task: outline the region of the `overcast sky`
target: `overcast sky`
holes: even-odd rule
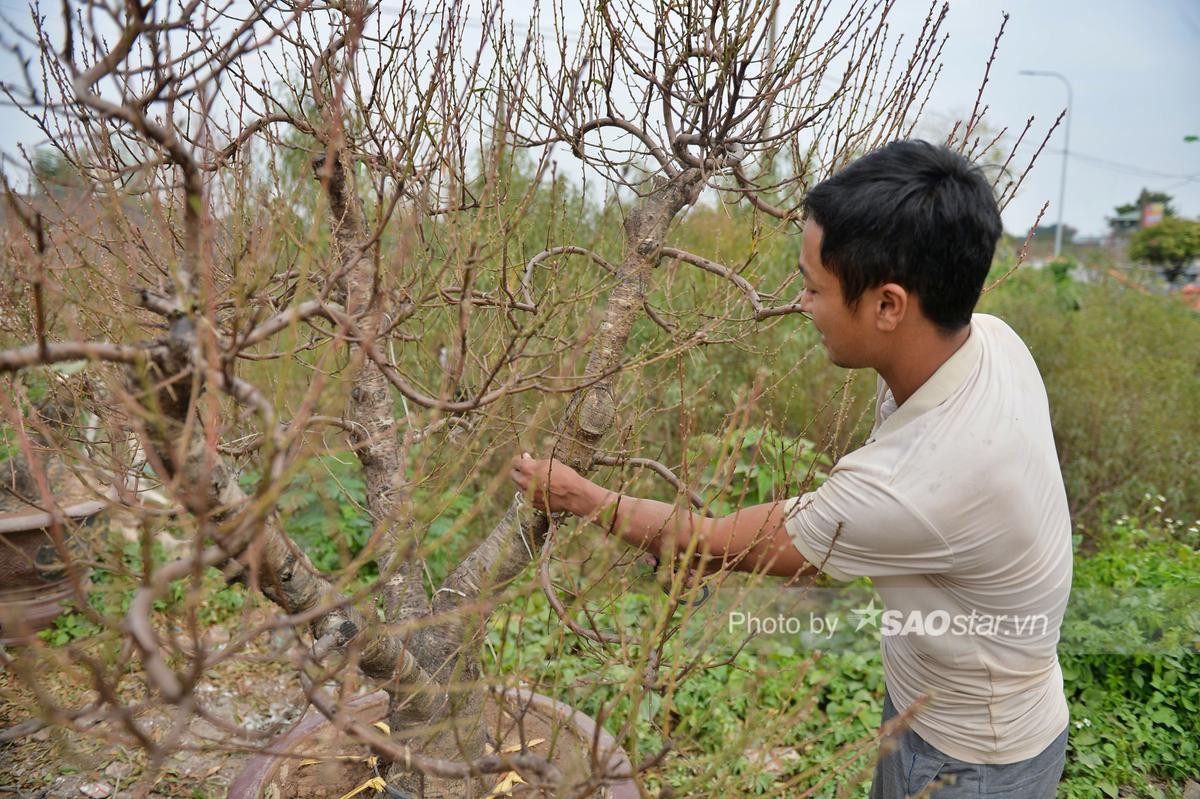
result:
[[[1200,142],[1185,143],[1184,135],[1200,135],[1200,3],[1195,0],[977,0],[952,4],[944,76],[930,103],[935,112],[968,113],[986,54],[1003,10],[1011,16],[989,84],[990,123],[1019,127],[1030,113],[1045,123],[1066,106],[1066,89],[1055,79],[1017,75],[1023,69],[1059,71],[1071,82],[1073,97],[1064,220],[1086,235],[1105,232],[1105,218],[1115,205],[1132,200],[1143,186],[1173,194],[1180,214],[1200,218]],[[1004,215],[1010,232],[1030,225],[1042,203],[1051,200],[1047,221],[1056,219],[1064,131],[1058,131],[1048,146],[1057,151],[1039,162],[1026,187]],[[915,17],[924,4],[901,0],[896,13]]]
[[[935,128],[969,112],[1004,10],[1011,15],[986,95],[989,127],[1021,127],[1030,114],[1036,117],[1035,129],[1042,131],[1066,105],[1066,92],[1059,80],[1018,76],[1020,69],[1055,70],[1068,78],[1074,90],[1064,220],[1085,235],[1104,233],[1105,219],[1115,205],[1132,200],[1143,186],[1173,194],[1180,214],[1200,218],[1200,142],[1185,143],[1185,135],[1200,135],[1200,0],[961,0],[951,5],[942,77],[927,109]],[[1044,222],[1055,222],[1065,129],[1060,128],[1020,195],[1009,205],[1004,218],[1009,232],[1024,232],[1046,200],[1052,203]],[[17,110],[0,107],[0,149],[12,156],[18,144],[37,146],[37,133]],[[920,0],[898,0],[891,16],[894,26],[916,30],[927,13],[928,4]],[[28,14],[21,0],[0,0],[0,15],[28,29]],[[14,78],[16,62],[8,52],[0,54],[0,80]],[[508,9],[517,18],[528,18],[529,0],[509,0]]]

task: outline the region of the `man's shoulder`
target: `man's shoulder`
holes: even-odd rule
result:
[[[1020,342],[1023,347],[1023,342],[1018,334],[1002,319],[994,315],[983,313],[973,313],[971,323],[973,329],[984,334],[984,338],[1009,342]]]
[[[877,426],[866,446],[845,455],[838,465],[866,478],[887,484],[932,483],[945,490],[954,485],[977,483],[981,475],[1012,467],[1016,451],[1047,438],[1043,419],[1047,414],[1044,385],[1033,356],[1017,333],[1000,317],[981,313],[972,315],[972,338],[976,338],[975,353],[962,366],[960,377],[940,401],[894,430],[884,429],[878,410],[891,398],[883,385],[877,395]]]
[[[1020,334],[1003,319],[995,315],[982,313],[975,313],[972,317],[972,329],[982,334],[981,338],[986,346],[1007,348],[1024,353],[1029,353],[1030,349]]]
[[[996,389],[995,381],[1008,382],[1014,377],[1013,372],[1025,379],[1017,382],[1033,381],[1041,385],[1040,371],[1033,353],[1017,332],[1002,319],[991,314],[975,313],[972,318],[973,333],[978,333],[984,357],[988,364],[988,373],[993,382],[990,388]],[[1022,389],[1028,388],[1022,384]]]

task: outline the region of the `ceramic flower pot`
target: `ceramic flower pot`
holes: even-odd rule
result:
[[[548,757],[558,765],[564,760],[587,758],[594,744],[598,762],[607,762],[611,780],[596,796],[608,799],[638,799],[639,793],[631,778],[632,768],[627,754],[606,730],[598,727],[593,719],[557,700],[525,690],[506,692],[503,698],[508,708],[508,717],[526,718],[534,717],[541,729],[552,729],[553,744],[541,744],[552,748],[538,752],[539,746],[532,747],[533,751]],[[268,752],[252,758],[231,784],[227,799],[270,799],[292,795],[288,781],[296,779],[301,767],[300,760],[288,754],[309,750],[322,732],[328,733],[331,729],[328,720],[311,710],[290,732],[272,744]],[[387,718],[388,694],[380,691],[353,701],[348,708],[361,720],[372,723]],[[358,796],[379,796],[371,790]]]
[[[75,591],[50,534],[53,518],[50,513],[34,509],[21,509],[0,514],[0,644],[19,643],[52,623],[64,610],[66,601],[76,598]],[[62,508],[64,534],[68,536],[76,526],[89,523],[107,504],[102,500],[89,500],[68,505]]]

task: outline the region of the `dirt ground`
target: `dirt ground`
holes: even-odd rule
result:
[[[252,755],[252,748],[287,730],[305,711],[304,695],[293,672],[277,654],[284,648],[284,640],[265,635],[239,657],[212,666],[197,685],[195,695],[201,707],[219,721],[229,722],[261,735],[240,741],[206,719],[190,714],[180,742],[183,749],[162,762],[149,796],[197,799],[224,797],[236,772]],[[0,798],[47,799],[62,797],[98,799],[127,796],[150,767],[145,752],[121,725],[108,720],[90,723],[85,719],[79,732],[50,728],[0,746]],[[83,707],[95,698],[91,677],[85,667],[61,662],[41,663],[21,677],[9,670],[0,670],[0,730],[37,717],[39,704],[29,679],[37,679],[37,690],[63,708]],[[148,701],[134,713],[134,721],[148,737],[160,741],[172,734],[178,709]],[[136,672],[122,681],[121,697],[127,704],[145,700],[145,689]],[[100,643],[80,642],[80,652],[102,661],[104,648]],[[229,632],[216,627],[205,632],[208,645],[219,647]],[[9,648],[8,654],[21,662],[21,648]],[[56,650],[50,653],[65,657],[65,651]]]
[[[224,798],[234,778],[259,747],[291,729],[306,711],[303,691],[285,656],[289,641],[278,633],[262,635],[237,657],[209,667],[194,691],[199,704],[218,724],[147,698],[140,672],[135,671],[122,680],[119,693],[124,704],[135,707],[132,720],[147,737],[161,742],[173,734],[178,714],[186,719],[179,749],[158,766],[149,797]],[[51,726],[8,743],[0,743],[0,799],[116,799],[133,796],[140,780],[153,770],[145,752],[118,719],[85,720],[77,731]],[[0,670],[0,731],[38,717],[39,694],[61,708],[82,708],[95,699],[90,673],[79,663],[85,657],[102,664],[112,644],[87,638],[65,648],[38,648],[39,660],[30,664],[31,651],[11,647],[6,652],[18,665],[18,670]],[[291,767],[301,778],[277,794],[277,799],[337,799],[375,774],[374,770],[360,763],[325,763]],[[523,720],[524,738],[533,752],[549,757],[567,773],[582,772],[585,756],[567,741],[578,739],[532,715]],[[508,752],[522,740],[513,718],[492,708],[488,712],[488,737]],[[312,742],[300,756],[367,755],[365,749],[326,739]],[[215,627],[205,630],[205,646],[214,651],[228,641],[229,629]],[[258,734],[240,740],[219,727],[221,720]],[[525,796],[523,785],[506,783],[513,796]],[[259,611],[238,619],[241,624],[253,623]],[[352,693],[367,694],[373,686],[363,685]],[[380,795],[368,789],[359,798]],[[498,786],[510,775],[497,775]]]

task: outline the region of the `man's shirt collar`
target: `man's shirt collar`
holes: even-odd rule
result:
[[[980,358],[982,350],[979,331],[973,322],[968,338],[901,406],[895,407],[890,388],[886,390],[882,406],[883,413],[894,407],[890,414],[884,416],[872,434],[871,440],[875,440],[902,427],[922,414],[940,405],[958,389],[974,369]]]

